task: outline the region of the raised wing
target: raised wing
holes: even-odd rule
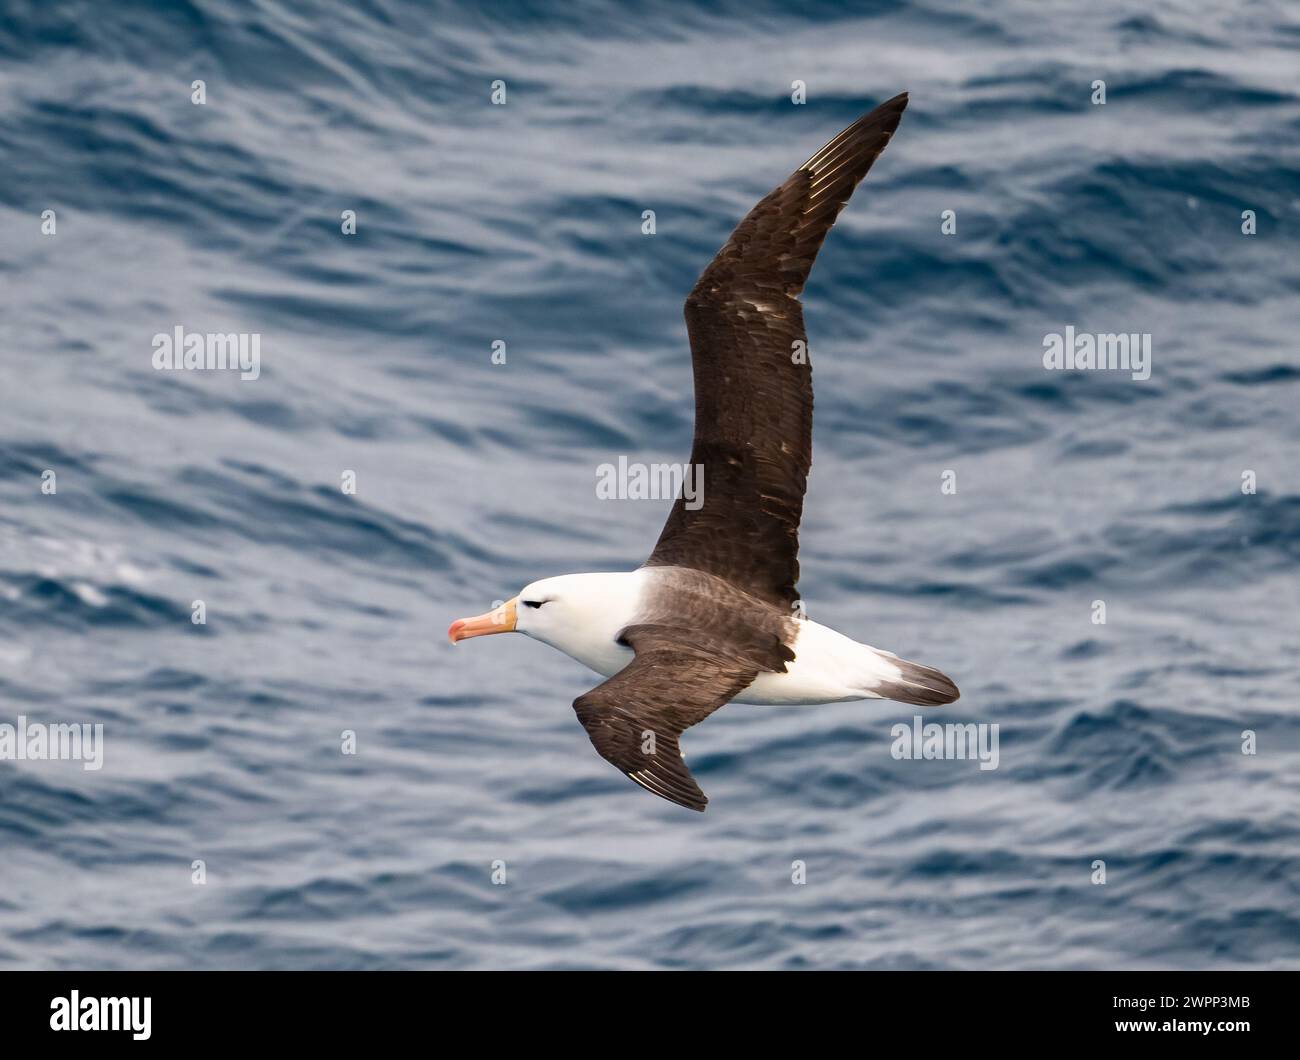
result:
[[[685,313],[692,352],[696,406],[692,464],[703,466],[703,505],[693,511],[678,497],[647,566],[685,566],[717,574],[750,594],[786,609],[796,599],[798,532],[810,463],[813,396],[800,295],[824,238],[853,191],[889,141],[908,102],[905,92],[881,105],[840,133],[752,209],[699,279],[686,302]]]
[[[686,765],[679,744],[680,734],[716,710],[750,684],[758,670],[750,664],[718,655],[706,647],[690,644],[682,631],[656,626],[633,626],[624,631],[622,639],[635,649],[636,656],[627,667],[576,700],[573,706],[598,753],[645,789],[676,804],[702,812],[709,801]]]

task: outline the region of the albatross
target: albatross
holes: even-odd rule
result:
[[[761,704],[808,704],[882,698],[926,706],[953,702],[959,690],[944,673],[850,638],[805,616],[796,592],[798,535],[811,456],[813,394],[800,295],[829,228],[895,132],[909,99],[903,92],[846,127],[752,209],[699,278],[684,304],[694,374],[695,422],[691,463],[704,469],[704,504],[678,496],[651,556],[634,572],[570,574],[536,581],[487,614],[452,622],[450,641],[516,631],[555,647],[607,679],[572,704],[598,753],[644,789],[688,809],[704,811],[708,801],[679,750],[680,734],[730,701]]]

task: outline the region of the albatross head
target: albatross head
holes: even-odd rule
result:
[[[447,632],[452,643],[478,636],[507,632],[519,632],[557,648],[591,665],[588,655],[593,649],[604,656],[606,650],[614,648],[618,633],[631,622],[636,612],[640,588],[640,572],[565,575],[536,581],[525,587],[518,595],[485,614],[454,621]]]

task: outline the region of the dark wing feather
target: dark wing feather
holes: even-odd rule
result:
[[[637,651],[634,660],[624,669],[573,702],[575,710],[598,753],[649,792],[689,809],[704,811],[708,800],[684,762],[678,741],[681,733],[713,712],[750,684],[758,671],[752,666],[687,642],[685,632],[659,626],[637,626],[624,631],[623,639]]]
[[[703,505],[692,512],[679,496],[647,566],[677,565],[708,571],[768,602],[787,609],[796,597],[798,532],[810,463],[813,395],[809,362],[795,356],[795,342],[807,343],[799,297],[824,238],[853,191],[890,140],[908,101],[903,93],[880,106],[844,130],[752,209],[699,279],[687,300],[685,312],[693,359],[696,410],[692,463],[703,466]]]

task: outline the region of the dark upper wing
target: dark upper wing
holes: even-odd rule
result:
[[[685,312],[693,359],[696,412],[692,463],[703,468],[703,504],[692,512],[679,496],[647,565],[676,565],[705,570],[764,600],[787,608],[795,598],[799,523],[811,457],[812,396],[811,369],[806,356],[796,356],[795,342],[807,343],[799,297],[826,234],[853,191],[889,141],[908,102],[905,92],[886,102],[844,130],[752,209],[699,279],[687,300]]]
[[[638,784],[660,797],[702,813],[708,801],[683,760],[679,745],[680,734],[731,699],[753,680],[758,669],[690,643],[682,632],[658,626],[636,626],[624,631],[623,637],[637,652],[627,667],[576,700],[573,707],[598,752]]]

